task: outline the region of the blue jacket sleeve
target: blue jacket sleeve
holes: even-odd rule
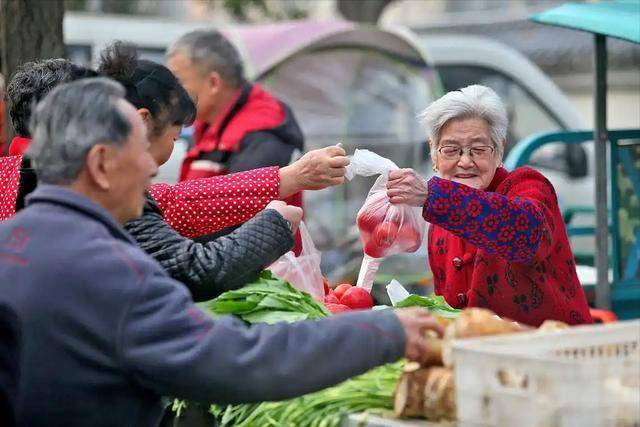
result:
[[[194,305],[181,285],[158,272],[148,277],[140,288],[139,295],[130,303],[121,325],[119,336],[119,358],[137,383],[160,394],[204,402],[235,403],[285,399],[326,388],[379,365],[392,362],[403,356],[405,344],[404,330],[392,311],[364,312],[340,315],[327,319],[286,324],[248,326],[233,317],[222,317],[214,320]]]

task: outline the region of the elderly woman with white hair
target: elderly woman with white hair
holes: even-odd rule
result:
[[[508,123],[505,107],[495,92],[488,87],[474,85],[448,93],[430,105],[421,116],[427,129],[435,176],[426,182],[410,168],[390,172],[387,190],[391,203],[404,203],[423,208],[423,218],[430,223],[428,245],[429,262],[434,278],[435,293],[444,296],[448,303],[457,308],[472,306],[485,307],[504,317],[535,326],[550,318],[573,324],[592,323],[585,295],[577,276],[574,259],[553,186],[541,173],[524,166],[510,172],[501,167]]]

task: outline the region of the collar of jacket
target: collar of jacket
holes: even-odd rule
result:
[[[506,179],[509,174],[509,173],[506,169],[502,167],[498,167],[490,184],[486,189],[485,191],[494,192],[495,192],[498,186]]]
[[[78,192],[71,189],[55,185],[40,184],[34,192],[27,196],[27,207],[39,203],[48,203],[58,205],[68,209],[85,215],[105,225],[113,236],[135,245],[135,242],[115,220],[107,210],[86,196]]]
[[[144,212],[154,213],[163,216],[163,215],[162,211],[153,197],[149,192],[146,192],[145,195],[144,209],[143,207]]]

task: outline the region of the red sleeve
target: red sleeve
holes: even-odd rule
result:
[[[20,168],[22,160],[22,156],[5,156],[0,158],[0,221],[3,221],[11,217],[15,212],[17,195],[18,195],[20,179]]]
[[[275,167],[268,167],[242,172],[209,178],[184,181],[172,186],[167,184],[154,184],[149,191],[163,213],[165,221],[184,237],[193,238],[214,233],[224,228],[245,222],[263,209],[270,202],[277,199],[279,195],[279,169]]]
[[[422,213],[425,220],[441,227],[479,247],[491,254],[513,262],[527,262],[548,256],[552,243],[552,236],[557,226],[554,212],[559,210],[553,187],[545,177],[535,170],[528,168],[520,168],[509,175],[501,185],[504,194],[479,190],[455,182],[435,177],[428,182],[429,194]]]

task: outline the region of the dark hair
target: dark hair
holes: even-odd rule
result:
[[[6,91],[9,112],[14,129],[19,136],[26,137],[31,137],[29,126],[32,109],[41,100],[55,87],[60,84],[87,77],[93,77],[98,74],[90,69],[73,63],[66,59],[57,58],[40,61],[27,62],[18,67],[11,78]]]
[[[154,120],[154,127],[151,134],[157,134],[163,131],[169,124],[176,125],[189,125],[195,120],[196,108],[194,103],[186,91],[168,68],[153,61],[138,59],[137,48],[132,44],[118,41],[106,48],[101,54],[101,59],[98,72],[119,82],[125,87],[127,100],[137,108],[145,108],[149,110]]]
[[[202,73],[209,73],[214,71],[220,74],[226,83],[233,87],[238,88],[244,83],[244,75],[243,64],[238,51],[230,41],[220,32],[216,30],[196,30],[183,35],[169,48],[167,56],[170,57],[178,53],[183,53]]]

